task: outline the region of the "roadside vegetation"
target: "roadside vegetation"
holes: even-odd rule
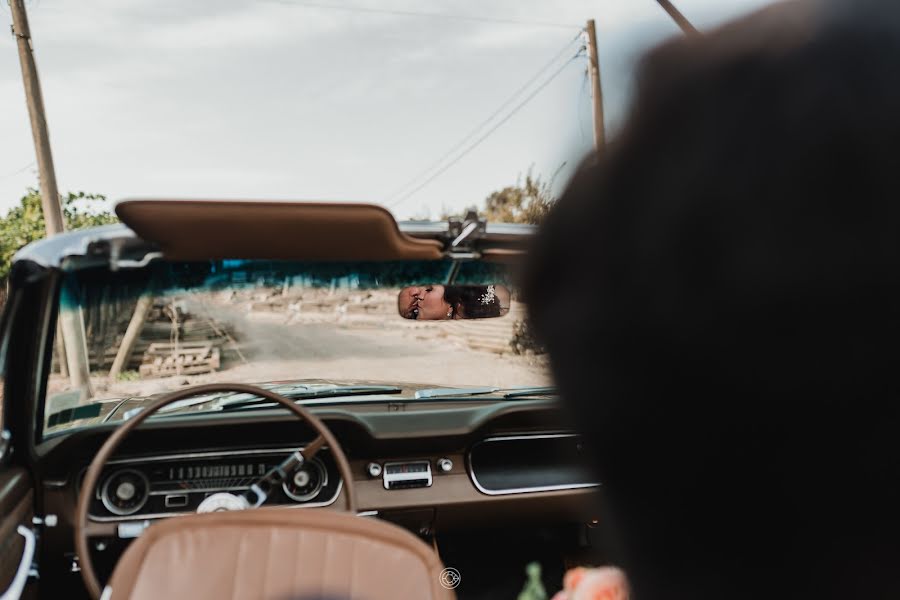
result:
[[[0,218],[0,279],[5,280],[8,275],[13,255],[21,248],[31,242],[45,237],[46,233],[40,195],[37,189],[30,188],[20,201],[18,205],[10,209],[4,217]],[[67,231],[118,222],[116,216],[109,211],[107,199],[103,195],[80,192],[71,192],[61,198],[64,219]]]
[[[9,210],[6,215],[0,218],[0,308],[6,301],[6,281],[10,270],[12,258],[18,250],[33,241],[46,237],[45,223],[39,191],[33,188],[29,188],[18,204]],[[70,192],[61,198],[65,226],[68,231],[118,222],[116,216],[110,211],[106,196],[81,192]]]

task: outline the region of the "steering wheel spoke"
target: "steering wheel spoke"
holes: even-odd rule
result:
[[[323,448],[326,443],[326,439],[322,435],[318,435],[314,440],[301,449],[300,453],[305,461],[308,462],[313,459],[318,452]]]
[[[251,507],[255,508],[261,506],[273,491],[292,475],[296,469],[300,468],[307,460],[300,451],[295,451],[281,463],[270,470],[262,477],[251,485],[245,496]],[[324,439],[320,437],[317,439]]]

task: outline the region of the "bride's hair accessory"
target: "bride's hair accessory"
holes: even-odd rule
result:
[[[488,285],[485,293],[479,297],[479,301],[481,305],[488,305],[492,303],[496,298],[495,287],[494,285]]]

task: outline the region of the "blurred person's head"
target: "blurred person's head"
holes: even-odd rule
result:
[[[615,534],[612,560],[626,569],[639,598],[900,597],[900,496],[894,481],[900,478],[900,176],[900,4],[885,2],[794,3],[776,6],[695,39],[676,40],[651,53],[642,64],[632,114],[602,160],[586,162],[548,218],[537,240],[525,293],[535,328],[549,349],[555,377],[579,427],[589,436],[604,496],[607,530]]]

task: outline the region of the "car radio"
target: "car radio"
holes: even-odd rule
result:
[[[385,489],[402,489],[428,487],[432,486],[432,475],[429,461],[415,461],[413,462],[401,462],[385,463],[383,471],[383,484]]]

